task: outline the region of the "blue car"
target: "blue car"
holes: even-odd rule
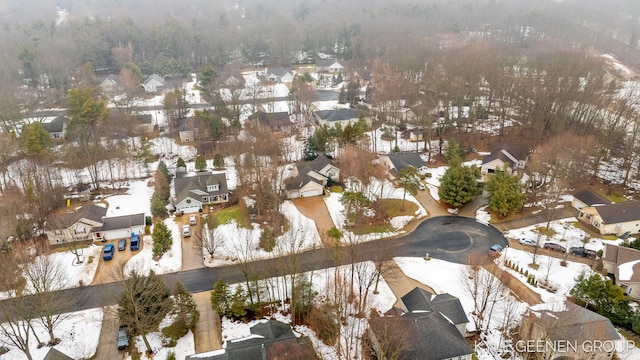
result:
[[[141,236],[132,234],[130,241],[130,248],[132,251],[136,251],[139,250],[140,246],[140,237]]]
[[[112,244],[106,244],[103,249],[103,259],[106,260],[110,260],[113,258],[114,252],[114,245]]]
[[[121,239],[119,239],[118,244],[118,251],[122,251],[126,249],[127,241],[126,237]]]

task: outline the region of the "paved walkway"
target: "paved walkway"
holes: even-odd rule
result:
[[[445,208],[437,201],[432,197],[428,190],[420,191],[418,192],[415,197],[426,210],[428,215],[426,216],[431,217],[449,215]]]
[[[292,201],[300,213],[314,221],[323,244],[326,247],[332,247],[336,245],[335,240],[327,236],[327,231],[331,229],[334,225],[328,209],[321,196],[317,196],[313,197],[292,199]]]
[[[521,281],[509,273],[501,269],[494,263],[483,264],[483,267],[490,272],[506,286],[507,286],[516,297],[530,305],[542,303],[542,300],[540,295],[529,288]]]
[[[424,289],[436,294],[436,292],[430,287],[411,278],[406,276],[394,261],[390,261],[385,264],[387,271],[384,272],[383,277],[387,284],[395,295],[397,300],[394,306],[407,311],[400,298],[417,287]]]
[[[194,293],[193,297],[197,305],[197,309],[200,313],[200,317],[195,327],[194,332],[195,352],[200,353],[220,349],[222,348],[222,342],[220,316],[211,308],[210,296],[211,292],[206,290],[205,292]]]

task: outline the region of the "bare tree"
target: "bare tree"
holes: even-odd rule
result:
[[[460,278],[465,292],[469,294],[473,300],[473,305],[472,318],[477,332],[480,333],[487,330],[491,319],[491,314],[496,302],[500,302],[504,286],[497,277],[479,265],[479,260],[471,259],[469,265],[460,274]]]
[[[201,231],[195,234],[193,245],[198,251],[205,252],[209,255],[212,261],[219,250],[222,249],[224,242],[222,235],[217,230],[217,219],[213,216],[208,216],[203,223]]]
[[[370,327],[369,334],[370,343],[373,350],[379,358],[391,360],[400,360],[405,352],[411,348],[412,343],[407,329],[406,322],[411,320],[397,316],[395,317],[372,318],[369,322]]]

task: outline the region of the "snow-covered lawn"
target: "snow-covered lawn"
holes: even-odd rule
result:
[[[151,215],[150,206],[150,200],[155,188],[149,185],[149,180],[144,179],[142,180],[136,180],[128,182],[126,194],[106,196],[104,199],[109,205],[107,212],[108,217],[129,215],[143,213],[146,215]]]
[[[173,242],[171,248],[160,257],[157,261],[153,259],[153,239],[151,235],[144,235],[142,238],[144,245],[138,254],[131,257],[124,267],[124,273],[128,275],[134,270],[141,274],[148,274],[152,270],[157,274],[164,274],[179,271],[182,267],[182,238],[178,223],[174,221],[175,217],[171,217],[163,221],[172,234]]]
[[[253,224],[252,229],[240,228],[237,223],[221,224],[215,229],[215,235],[223,239],[223,245],[218,248],[213,258],[203,249],[206,266],[212,267],[232,264],[235,260],[246,261],[254,261],[259,259],[270,258],[285,255],[295,251],[302,251],[311,249],[322,245],[320,236],[314,221],[302,215],[291,201],[284,201],[280,209],[290,224],[289,230],[276,239],[276,246],[270,253],[259,247],[259,241],[261,230],[258,224]]]
[[[65,314],[64,318],[55,329],[55,335],[62,340],[55,348],[74,359],[83,359],[90,358],[95,355],[98,344],[99,337],[103,316],[103,310],[99,308],[81,311]],[[2,339],[0,342],[11,350],[9,352],[1,356],[2,360],[22,360],[27,359],[23,352],[12,346],[9,341]],[[30,338],[30,351],[34,360],[43,360],[50,348],[45,346],[37,350],[37,344],[35,339],[32,335]],[[39,325],[35,325],[34,329],[37,333],[39,338],[45,342],[49,340],[47,331]]]
[[[194,334],[190,331],[185,336],[177,340],[175,347],[164,347],[162,342],[163,336],[161,332],[148,333],[147,338],[153,350],[154,350],[153,359],[165,360],[171,352],[175,353],[176,359],[184,359],[186,356],[191,355],[195,352]],[[146,347],[141,336],[137,336],[132,343],[142,355],[143,360],[145,357]],[[132,356],[127,356],[124,360],[131,360]]]

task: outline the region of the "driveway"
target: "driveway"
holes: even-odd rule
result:
[[[190,226],[191,236],[186,238],[181,235],[182,257],[182,270],[190,270],[204,267],[203,260],[202,249],[195,245],[196,239],[200,235],[202,227],[202,214],[196,212],[197,223]],[[191,214],[186,214],[176,218],[180,230],[183,225],[187,225]]]
[[[336,240],[327,236],[327,231],[331,229],[334,225],[326,205],[322,197],[318,196],[313,197],[292,199],[293,203],[301,214],[309,218],[315,222],[318,232],[325,247],[332,247],[336,245]]]
[[[97,350],[95,358],[100,359],[124,359],[128,350],[118,351],[117,345],[118,317],[116,307],[108,307],[103,309],[104,313]]]
[[[99,261],[99,263],[92,284],[93,285],[101,284],[111,282],[124,280],[123,271],[124,266],[128,260],[142,249],[144,245],[144,241],[140,240],[140,250],[136,251],[130,251],[130,239],[127,238],[127,245],[124,251],[117,251],[117,240],[112,240],[98,244],[104,245],[108,243],[112,243],[116,249],[112,260],[106,261],[102,259],[102,252],[99,258],[94,258],[93,261]]]
[[[222,347],[222,339],[220,318],[216,312],[211,308],[210,295],[209,291],[194,293],[193,296],[200,314],[200,318],[195,327],[194,332],[195,352],[200,353],[223,348]]]

